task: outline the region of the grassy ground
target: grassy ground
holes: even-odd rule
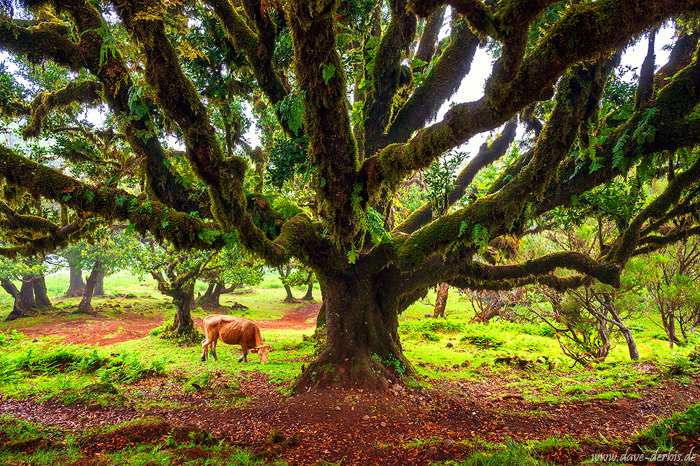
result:
[[[468,323],[474,312],[470,304],[453,292],[448,303],[446,319],[425,318],[432,313],[433,294],[414,304],[401,316],[399,329],[405,353],[425,380],[449,380],[470,383],[493,377],[501,379],[504,388],[520,395],[527,401],[558,403],[596,398],[610,400],[636,396],[645,387],[659,382],[644,371],[644,363],[660,366],[682,378],[697,370],[697,365],[689,361],[688,355],[696,341],[694,336],[690,345],[670,350],[652,316],[645,316],[632,323],[643,364],[631,364],[623,341],[618,341],[605,362],[587,370],[571,367],[571,362],[562,353],[550,329],[544,325],[520,325],[498,321],[486,325]],[[168,374],[170,382],[188,390],[211,383],[223,374],[232,381],[252,368],[237,364],[238,352],[228,348],[219,351],[220,361],[201,364],[198,346],[183,348],[153,336],[102,348],[57,345],[49,339],[30,346],[21,334],[3,333],[6,325],[0,323],[0,392],[5,398],[47,400],[112,405],[125,403],[123,385],[153,374]],[[253,369],[267,374],[281,393],[285,393],[302,366],[313,358],[313,344],[308,338],[312,331],[270,330],[264,336],[275,348],[267,365],[255,365]],[[222,297],[222,304],[231,305],[236,302],[249,306],[246,316],[253,319],[276,320],[299,305],[282,303],[285,293],[275,273],[268,273],[260,286]],[[154,314],[170,319],[168,300],[159,295],[152,280],[139,281],[125,272],[105,278],[105,298],[96,298],[95,304],[120,302],[123,295],[137,296],[131,302]],[[465,464],[544,464],[531,458],[533,445],[526,449],[507,444],[487,448]],[[5,433],[0,442],[21,442],[36,437],[36,429],[45,429],[2,417],[0,425]],[[68,285],[68,273],[57,273],[46,278],[49,294],[59,310],[76,306],[79,298],[65,299],[60,297]],[[160,401],[129,393],[130,403],[140,409]],[[524,369],[514,370],[513,366],[495,362],[499,357],[530,362]],[[0,296],[0,320],[10,312],[12,303],[7,294]],[[227,464],[234,452],[214,453],[210,464]],[[7,445],[0,449],[0,457],[10,464],[18,458]],[[53,464],[52,449],[42,452],[49,457],[29,459],[31,464]],[[144,464],[132,458],[149,455],[140,447],[134,450],[128,464]],[[68,437],[61,440],[69,451],[76,439]],[[208,311],[196,309],[193,317],[203,317]],[[169,464],[174,456],[167,456],[156,464]],[[296,289],[294,294],[300,298],[306,290]],[[245,399],[236,399],[235,403],[245,403]],[[62,320],[75,318],[64,314]]]
[[[510,377],[510,366],[495,363],[497,358],[519,358],[533,364],[513,378],[512,386],[532,400],[557,402],[560,397],[573,398],[593,395],[604,397],[607,387],[622,378],[630,384],[646,382],[644,373],[628,370],[632,366],[624,341],[617,341],[605,362],[588,371],[572,370],[571,360],[564,356],[550,328],[543,324],[520,325],[496,320],[487,325],[468,322],[474,314],[472,306],[457,293],[450,293],[445,320],[425,317],[432,314],[433,292],[424,299],[415,303],[401,316],[399,329],[404,350],[420,374],[427,379],[480,380],[486,370]],[[250,319],[276,320],[299,305],[282,303],[285,293],[277,274],[270,272],[258,287],[241,289],[238,293],[223,295],[221,305],[229,306],[236,302],[249,306],[245,314]],[[298,374],[300,363],[312,357],[313,345],[304,339],[311,335],[311,330],[304,334],[291,330],[268,330],[265,339],[273,342],[276,350],[271,357],[271,364],[262,369],[282,383],[288,383]],[[151,278],[140,280],[122,271],[105,279],[105,298],[95,298],[95,303],[118,302],[121,295],[139,296],[136,306],[142,306],[147,313],[162,314],[165,319],[173,312],[168,299],[159,294]],[[670,350],[652,316],[645,316],[631,324],[642,360],[670,366],[681,364],[698,339],[693,336],[689,345]],[[46,280],[49,294],[58,309],[72,308],[80,298],[61,298],[68,284],[67,272],[51,274]],[[147,346],[140,342],[127,342],[117,345],[121,351],[145,350],[145,359],[167,358],[172,349],[169,343],[151,337]],[[190,351],[184,356],[180,353],[166,369],[190,371],[199,368],[199,351]],[[0,297],[0,320],[12,310],[9,295],[3,293]],[[236,351],[220,351],[222,362],[234,362],[239,357]],[[210,312],[199,308],[193,310],[193,317],[202,317]],[[557,388],[544,395],[540,389],[542,384]],[[306,289],[294,289],[295,296],[302,297]],[[198,284],[197,293],[203,292],[204,284]],[[62,319],[77,318],[67,314]],[[316,288],[315,294],[318,298],[320,293]]]

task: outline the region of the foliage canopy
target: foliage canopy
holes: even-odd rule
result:
[[[138,230],[182,249],[220,250],[236,236],[247,249],[274,267],[295,259],[315,272],[323,291],[328,335],[326,349],[301,377],[299,385],[336,383],[386,384],[390,377],[410,377],[413,373],[399,346],[397,315],[438,282],[472,289],[503,289],[536,282],[558,289],[577,287],[593,279],[618,287],[622,270],[630,258],[696,234],[700,167],[697,155],[700,70],[694,27],[699,0],[579,0],[427,1],[405,0],[177,0],[99,1],[23,0],[8,8],[0,22],[0,47],[32,75],[31,86],[4,68],[0,82],[1,113],[29,141],[47,141],[43,144],[0,148],[0,176],[3,180],[2,220],[10,245],[1,251],[6,256],[39,254],[88,234],[96,221],[129,222]],[[505,238],[518,239],[538,225],[571,212],[573,220],[596,215],[614,220],[617,230],[593,253],[559,250],[521,261],[511,255],[494,254]],[[483,131],[499,133],[466,163],[437,204],[428,202],[397,224],[392,202],[406,181]],[[482,99],[453,104],[440,119],[436,116],[469,75],[475,51],[486,45],[495,57]],[[622,81],[621,53],[633,39],[648,35],[650,48],[636,79]],[[655,29],[665,23],[677,29],[668,63],[655,70]],[[71,212],[61,220],[38,215],[39,199]],[[87,120],[86,108],[101,108],[106,118],[99,126]],[[660,193],[645,197],[645,187],[662,178],[666,183]],[[261,144],[254,148],[244,135],[254,124]],[[519,124],[527,129],[525,138],[509,150]]]

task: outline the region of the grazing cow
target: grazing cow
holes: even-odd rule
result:
[[[233,345],[240,344],[242,349],[242,355],[237,362],[246,361],[248,352],[257,353],[260,359],[261,363],[266,363],[268,359],[268,354],[271,349],[271,345],[264,345],[263,341],[259,328],[250,320],[235,317],[226,315],[209,315],[204,318],[204,332],[206,337],[202,344],[202,350],[201,361],[206,361],[208,350],[211,349],[214,360],[217,360],[216,345],[219,339],[225,343]]]

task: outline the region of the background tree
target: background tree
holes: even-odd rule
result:
[[[191,317],[191,310],[194,299],[194,291],[196,280],[203,275],[216,252],[205,251],[191,252],[179,251],[171,244],[158,244],[150,238],[142,238],[133,236],[122,244],[122,248],[126,251],[126,255],[129,259],[130,269],[141,278],[148,273],[157,283],[158,291],[167,296],[171,297],[176,308],[176,313],[172,324],[168,326],[170,332],[180,336],[196,338],[201,334],[195,330],[194,323]]]
[[[131,222],[138,231],[179,248],[208,252],[222,248],[235,232],[243,245],[274,268],[294,259],[313,269],[323,291],[327,345],[296,382],[300,386],[337,383],[381,387],[400,377],[411,379],[416,373],[401,351],[397,316],[432,287],[443,282],[461,289],[506,289],[536,282],[562,291],[597,281],[616,287],[629,258],[695,234],[700,163],[697,156],[700,68],[695,50],[698,39],[686,25],[700,7],[698,0],[622,0],[579,2],[516,0],[507,2],[390,0],[386,2],[321,0],[276,2],[213,0],[188,2],[23,0],[14,20],[10,10],[0,21],[0,48],[35,63],[49,61],[71,71],[71,83],[44,93],[7,94],[3,107],[16,123],[31,127],[54,115],[100,103],[128,147],[137,184],[110,185],[83,179],[63,165],[25,156],[8,147],[0,147],[0,174],[7,186],[24,186],[33,197],[60,202],[79,217]],[[606,183],[623,182],[628,192],[664,178],[667,185],[621,223],[598,253],[558,251],[505,263],[493,243],[522,236],[553,211],[571,209],[576,200]],[[447,197],[454,210],[434,220],[430,204],[420,207],[401,223],[392,222],[392,198],[404,181],[483,131],[496,131],[491,144],[468,160]],[[608,85],[619,68],[619,55],[632,40],[670,20],[678,30],[669,61],[656,72],[653,46],[627,95]],[[309,198],[293,216],[283,214],[261,193],[260,172],[249,168],[248,153],[257,168],[268,158],[271,172],[283,166],[302,182]],[[455,102],[443,115],[440,111],[469,75],[475,51],[485,43],[496,57],[482,97],[472,102]],[[236,121],[246,126],[235,100],[250,108],[263,137],[258,151],[227,137]],[[25,239],[21,252],[31,256],[66,237],[52,226],[43,232],[44,243]],[[454,204],[494,161],[501,168],[464,203]],[[528,125],[535,135],[509,151],[501,149],[516,137],[516,120]],[[216,32],[208,49],[188,37],[208,27]],[[207,76],[217,70],[227,92],[214,95]],[[30,115],[15,110],[19,99]]]
[[[641,257],[631,266],[631,272],[647,291],[649,300],[652,308],[659,312],[661,319],[660,324],[667,336],[671,348],[676,344],[684,344],[688,342],[689,332],[694,332],[700,323],[700,244],[696,238],[689,239],[667,247],[655,253]]]
[[[37,314],[41,310],[52,306],[47,292],[44,275],[50,272],[51,268],[40,260],[8,260],[0,257],[0,285],[14,300],[13,309],[6,319],[8,321]],[[20,281],[19,289],[14,281]]]
[[[197,301],[197,306],[207,306],[217,308],[221,306],[220,301],[221,294],[230,293],[242,286],[254,286],[260,284],[264,277],[263,265],[244,251],[240,244],[233,242],[223,249],[210,261],[209,266],[202,272],[202,277],[208,284],[206,291]]]
[[[101,279],[114,273],[121,269],[126,268],[130,258],[128,254],[130,244],[132,240],[124,232],[122,227],[116,226],[111,228],[99,228],[95,230],[91,239],[91,244],[81,241],[73,244],[72,247],[78,248],[80,254],[79,259],[75,259],[75,264],[81,268],[90,271],[86,281],[81,300],[77,308],[77,313],[90,313],[94,312],[92,305],[92,296],[104,294],[103,288],[98,294],[98,287]]]

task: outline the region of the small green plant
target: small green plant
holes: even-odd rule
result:
[[[549,464],[543,460],[533,457],[531,449],[517,443],[506,435],[506,441],[503,449],[497,449],[495,448],[475,453],[469,457],[464,462],[456,463],[457,466],[544,466]]]
[[[372,358],[383,364],[385,366],[394,368],[399,376],[403,377],[407,369],[404,364],[393,356],[382,357],[376,354],[372,354]]]
[[[641,432],[636,441],[640,446],[651,451],[658,449],[666,451],[670,450],[676,447],[675,443],[684,441],[696,438],[700,429],[700,405],[696,405],[684,412],[677,413]]]

